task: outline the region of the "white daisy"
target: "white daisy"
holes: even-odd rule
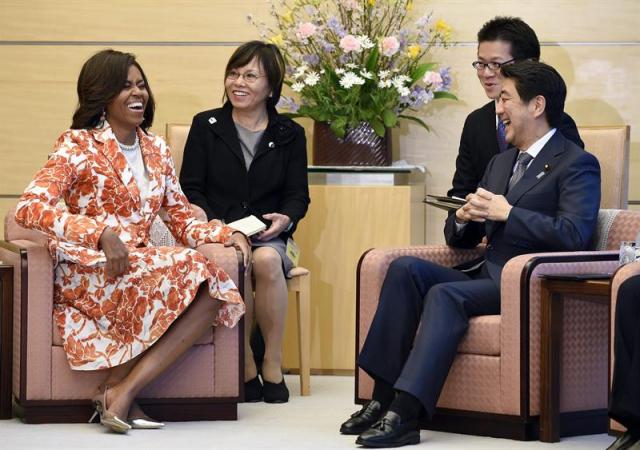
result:
[[[315,86],[318,82],[320,79],[320,77],[318,73],[314,71],[309,73],[304,80],[304,83],[309,86]]]
[[[301,92],[305,85],[302,82],[293,83],[291,87],[294,92]]]
[[[361,85],[365,83],[365,80],[352,72],[346,72],[339,82],[342,87],[349,89],[354,85]]]

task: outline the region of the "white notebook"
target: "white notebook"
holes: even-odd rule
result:
[[[260,232],[266,229],[266,224],[253,215],[251,215],[244,218],[227,224],[230,227],[236,230],[241,232],[247,236],[250,236]]]

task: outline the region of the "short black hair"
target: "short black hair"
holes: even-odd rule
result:
[[[79,75],[77,84],[78,104],[73,116],[71,129],[91,129],[99,126],[102,121],[102,115],[108,105],[122,90],[127,80],[129,68],[133,66],[137,67],[143,78],[149,97],[143,115],[144,119],[140,126],[145,132],[152,126],[155,110],[155,101],[145,73],[133,54],[121,52],[111,49],[105,49],[90,57],[84,64]]]
[[[511,54],[514,59],[519,60],[531,59],[538,60],[540,57],[540,44],[534,30],[520,18],[516,17],[497,16],[485,23],[477,34],[478,44],[487,41],[495,41],[500,40],[509,43],[511,47]]]
[[[285,76],[285,61],[280,51],[276,45],[257,40],[244,43],[236,49],[230,58],[225,69],[225,79],[232,70],[247,66],[255,57],[265,70],[269,86],[271,89],[271,97],[267,100],[267,104],[274,107],[279,101]],[[224,96],[226,98],[226,91]]]
[[[564,108],[566,96],[566,84],[558,72],[551,66],[538,61],[527,60],[503,66],[501,69],[501,73],[504,78],[513,80],[518,94],[523,101],[528,102],[538,95],[543,96],[546,102],[545,111],[545,116],[550,127],[556,128],[560,123]]]

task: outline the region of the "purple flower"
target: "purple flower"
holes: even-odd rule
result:
[[[294,99],[289,97],[283,96],[281,96],[277,105],[275,106],[279,109],[282,109],[295,113],[299,110],[300,105],[297,104]]]
[[[341,38],[345,36],[347,34],[339,19],[335,16],[330,16],[326,24],[329,29],[339,37]]]
[[[400,45],[399,49],[400,51],[404,50],[405,47],[410,34],[409,30],[405,29],[401,29],[398,33],[398,38]]]
[[[324,52],[327,53],[331,53],[335,51],[335,45],[326,41],[322,41],[321,46]]]
[[[430,40],[430,36],[429,31],[422,31],[418,33],[417,41],[419,45],[423,46],[423,47],[428,45]]]
[[[304,55],[302,58],[306,63],[312,66],[316,65],[319,63],[320,59],[318,55],[314,54],[307,54],[309,55]]]
[[[449,91],[451,87],[452,81],[452,77],[450,73],[450,67],[444,67],[439,70],[439,72],[443,81],[443,83],[439,90],[440,91]]]

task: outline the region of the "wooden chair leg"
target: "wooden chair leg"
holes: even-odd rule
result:
[[[300,372],[300,384],[301,396],[306,396],[310,395],[310,349],[311,351],[310,340],[311,325],[310,314],[310,285],[309,280],[310,276],[308,274],[299,277],[299,288],[296,292],[296,297],[298,309],[298,338],[299,350]]]

